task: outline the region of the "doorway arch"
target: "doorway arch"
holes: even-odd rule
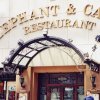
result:
[[[79,57],[84,63],[84,57],[80,51],[70,42],[60,38],[52,36],[49,36],[46,34],[45,33],[43,37],[41,37],[34,39],[28,41],[24,43],[23,41],[19,41],[18,43],[19,47],[17,49],[11,50],[9,55],[11,55],[3,62],[4,68],[5,73],[6,71],[8,72],[15,73],[18,67],[18,69],[19,69],[21,73],[26,69],[27,69],[27,68],[30,63],[38,54],[47,49],[50,48],[57,47],[55,48],[59,47],[63,47],[67,48],[66,47],[73,50]]]

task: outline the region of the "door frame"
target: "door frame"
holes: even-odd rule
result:
[[[81,65],[77,66],[47,66],[41,67],[42,66],[35,67],[31,67],[31,73],[32,71],[31,76],[31,84],[32,82],[31,87],[32,88],[30,92],[30,100],[38,100],[37,96],[38,94],[38,74],[41,73],[60,73],[75,72],[80,72],[80,71],[83,72],[84,72],[84,76],[85,76],[86,72],[85,74],[86,70],[86,65]],[[84,87],[86,87],[86,82],[85,84],[86,80],[86,77],[84,77],[84,83]],[[80,69],[79,71],[78,69],[77,67],[81,68]]]

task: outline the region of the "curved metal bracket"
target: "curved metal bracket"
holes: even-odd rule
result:
[[[11,73],[15,73],[17,69],[18,67],[20,71],[20,73],[24,71],[23,70],[27,68],[32,59],[41,52],[46,49],[53,47],[61,47],[59,46],[67,47],[72,49],[78,54],[82,61],[84,61],[84,58],[82,54],[74,45],[67,41],[63,39],[51,36],[47,36],[45,33],[44,36],[39,38],[33,39],[25,43],[22,41],[23,42],[18,42],[19,46],[19,48],[15,50],[13,50],[9,53],[11,54],[9,58],[5,61],[3,62],[4,68],[4,70],[9,72]],[[23,62],[24,60],[24,64]]]

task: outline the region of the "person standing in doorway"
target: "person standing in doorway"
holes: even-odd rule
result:
[[[91,94],[91,91],[89,89],[86,94],[87,95],[84,100],[94,100],[94,98]]]

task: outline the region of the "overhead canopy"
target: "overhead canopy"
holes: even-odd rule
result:
[[[45,33],[43,37],[42,37],[30,40],[28,42],[24,43],[23,41],[19,41],[18,43],[19,47],[16,49],[11,50],[11,51],[8,58],[3,62],[4,68],[4,73],[2,74],[6,74],[5,73],[9,75],[7,76],[11,76],[11,74],[16,72],[16,71],[18,68],[21,74],[26,68],[27,70],[27,68],[32,60],[34,60],[34,59],[38,54],[47,49],[52,48],[59,48],[63,47],[64,49],[68,49],[68,50],[67,54],[71,57],[72,61],[73,59],[75,63],[77,66],[77,60],[78,62],[80,58],[80,60],[84,63],[84,57],[82,53],[69,41],[63,40],[63,39],[51,36],[47,36]],[[75,60],[73,56],[75,55],[77,54],[79,58],[78,60],[76,58]],[[91,61],[89,64],[88,61],[85,60],[88,65],[90,65]],[[98,66],[98,70],[92,70],[97,72],[99,71],[99,67]],[[72,51],[75,51],[71,54],[73,55],[70,55]],[[92,69],[95,69],[95,67],[92,67]],[[96,64],[95,62],[94,64]]]
[[[19,46],[19,48],[15,50],[15,49],[10,52],[10,57],[3,62],[4,66],[4,70],[7,71],[11,72],[12,73],[16,72],[17,68],[19,68],[21,72],[22,71],[24,71],[22,70],[27,68],[29,64],[32,60],[36,56],[41,52],[49,48],[58,47],[65,47],[70,48],[78,55],[79,55],[80,58],[83,62],[84,60],[84,58],[82,54],[75,46],[71,44],[71,42],[64,40],[60,38],[49,36],[48,36],[45,34],[44,36],[36,39],[33,39],[25,43],[22,41],[18,42]]]

